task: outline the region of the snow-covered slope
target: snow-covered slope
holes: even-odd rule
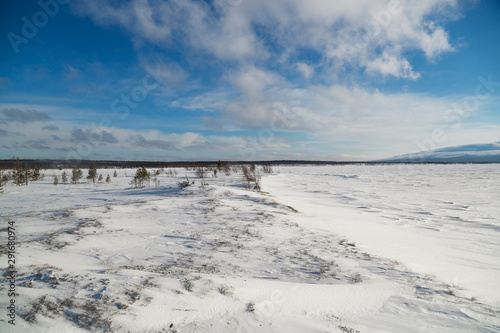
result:
[[[381,162],[477,162],[500,163],[500,142],[485,144],[476,144],[448,147],[439,149],[422,151],[420,152],[396,156],[379,160]]]
[[[5,309],[0,317],[0,332],[191,332],[498,332],[500,328],[499,288],[500,201],[500,167],[496,165],[432,165],[364,166],[348,165],[320,167],[281,167],[263,178],[263,192],[253,192],[242,188],[241,173],[207,179],[209,185],[202,187],[192,171],[180,170],[178,177],[159,176],[161,186],[139,189],[128,187],[133,170],[120,170],[110,184],[52,185],[52,176],[25,187],[6,186],[4,195],[0,195],[2,271],[5,275],[7,221],[15,221],[17,242],[16,255],[16,326],[8,325]],[[0,309],[7,308],[9,281],[1,280],[0,285]],[[187,175],[197,182],[183,191],[175,185]],[[110,170],[98,170],[105,177]]]

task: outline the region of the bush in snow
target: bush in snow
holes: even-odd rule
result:
[[[145,167],[141,167],[143,168],[138,168],[134,177],[130,183],[134,188],[141,188],[146,186],[146,181],[147,181],[149,186],[149,183],[151,178],[150,174],[146,169]]]
[[[93,182],[94,184],[97,178],[97,171],[96,167],[95,162],[92,162],[89,168],[87,178],[88,180]]]
[[[75,166],[72,171],[72,174],[71,181],[73,184],[77,184],[79,180],[83,177],[83,173],[80,169]]]

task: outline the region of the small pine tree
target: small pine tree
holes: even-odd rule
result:
[[[31,170],[27,163],[26,163],[22,166],[21,173],[21,184],[28,186],[28,183],[31,177]]]
[[[118,175],[116,169],[113,174],[113,177],[117,177]]]
[[[102,174],[99,174],[99,176],[98,181],[101,182],[103,181],[103,178]]]
[[[20,162],[19,157],[17,157],[17,161],[15,157],[13,157],[14,162],[13,171],[13,178],[16,184],[16,186],[19,186],[21,182],[21,174],[22,174],[21,170],[21,166]]]
[[[65,170],[62,174],[61,179],[62,183],[65,184],[68,182],[67,174]]]
[[[58,177],[57,176],[57,175],[52,176],[54,177],[53,183],[54,185],[58,185],[59,181]]]
[[[89,168],[87,178],[90,182],[91,180],[94,184],[97,178],[97,169],[95,163],[96,162],[92,162]]]
[[[29,180],[33,181],[37,181],[39,180],[41,175],[40,174],[40,167],[37,165],[36,165],[31,169],[31,173],[30,175],[31,179]]]
[[[222,165],[221,160],[219,160],[217,165],[217,169],[220,171],[222,167]]]
[[[80,169],[75,166],[72,171],[72,174],[71,181],[73,184],[77,184],[80,179],[82,178],[83,174],[83,173]]]
[[[110,183],[111,179],[109,174],[108,174],[105,181],[106,183]]]
[[[148,181],[148,185],[151,178],[151,174],[147,171],[145,167],[143,167],[137,169],[136,174],[133,179],[130,183],[133,187],[140,188],[145,187],[145,181]]]

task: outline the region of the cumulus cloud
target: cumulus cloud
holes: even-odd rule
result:
[[[336,1],[320,0],[303,1],[299,0],[258,0],[237,2],[233,7],[227,1],[219,0],[211,2],[188,0],[151,1],[145,0],[134,0],[118,2],[109,0],[105,1],[90,0],[72,2],[72,9],[77,14],[90,17],[98,24],[106,26],[117,25],[129,32],[138,46],[143,42],[152,43],[164,48],[174,45],[188,51],[203,52],[219,60],[237,61],[244,64],[266,61],[278,62],[287,61],[308,52],[315,52],[321,60],[313,65],[299,61],[297,68],[309,80],[315,68],[329,63],[323,70],[327,69],[333,73],[348,64],[386,75],[414,80],[418,78],[405,54],[409,51],[420,51],[429,59],[454,50],[442,22],[456,18],[459,6],[456,0],[432,0],[415,3],[409,0],[340,0]]]

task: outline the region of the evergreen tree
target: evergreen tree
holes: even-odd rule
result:
[[[25,163],[22,167],[20,171],[20,184],[23,185],[23,184],[27,186],[28,186],[29,179],[31,178],[31,170],[27,163]]]
[[[96,162],[92,162],[89,168],[87,178],[90,182],[90,179],[94,184],[97,178],[97,171],[95,163]]]
[[[217,169],[220,171],[222,167],[222,165],[221,160],[219,160],[217,165]]]
[[[59,183],[59,180],[57,176],[56,175],[52,176],[54,177],[53,184],[56,185]]]
[[[30,180],[33,181],[38,181],[40,178],[40,167],[37,165],[36,165],[32,168],[30,178]]]
[[[18,186],[19,186],[21,182],[21,174],[22,174],[21,170],[21,166],[20,161],[18,156],[16,161],[15,157],[14,156],[13,177],[17,187]]]
[[[103,181],[103,178],[102,174],[99,174],[99,176],[98,181],[101,182]]]
[[[80,169],[75,166],[72,171],[72,174],[71,181],[73,184],[77,184],[80,179],[82,178],[83,174],[83,173]]]
[[[105,181],[107,182],[105,183],[110,183],[111,179],[109,174],[108,174]]]
[[[4,190],[3,187],[3,173],[4,172],[0,171],[0,194],[3,194]]]
[[[130,183],[133,187],[138,187],[140,188],[145,187],[145,181],[148,181],[148,185],[151,177],[150,174],[146,169],[147,168],[143,167],[137,169],[136,174],[133,179]]]
[[[117,177],[118,175],[116,169],[113,174],[113,177]]]
[[[62,174],[61,179],[62,183],[65,184],[68,182],[67,174],[65,170]]]

